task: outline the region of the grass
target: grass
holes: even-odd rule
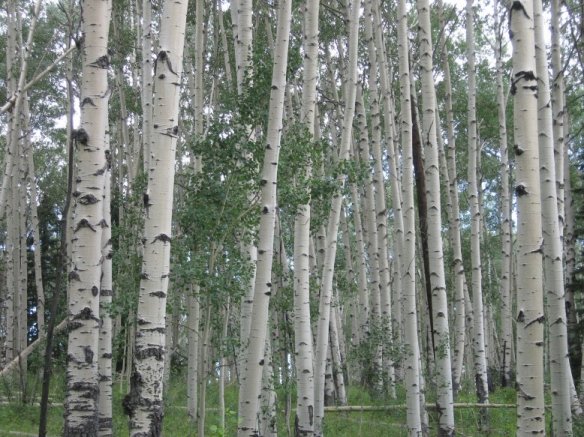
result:
[[[337,412],[330,412],[325,415],[325,435],[338,437],[347,436],[407,436],[405,408],[387,411]],[[0,383],[0,397],[11,401],[0,408],[0,437],[14,435],[8,432],[19,432],[34,435],[38,432],[39,406],[19,403],[15,383],[3,379]],[[473,408],[455,409],[456,432],[460,436],[507,436],[515,434],[515,410],[511,408],[489,409],[489,430],[485,432],[479,431],[479,410]],[[197,436],[196,426],[189,421],[186,410],[186,387],[184,375],[174,375],[165,400],[164,436],[178,436],[193,437]],[[225,392],[226,420],[226,430],[219,429],[218,388],[216,384],[210,384],[207,391],[207,411],[205,436],[215,437],[235,435],[237,426],[237,389],[235,385],[227,386]],[[50,436],[62,435],[63,419],[64,378],[62,374],[57,374],[52,385],[51,398],[55,404],[50,408],[48,430]],[[406,395],[400,391],[396,400],[379,397],[373,397],[364,389],[357,387],[349,387],[348,396],[351,405],[381,405],[404,404]],[[114,427],[116,436],[128,435],[127,417],[123,413],[121,406],[126,387],[114,386]],[[278,429],[281,436],[287,435],[284,413],[284,405],[287,394],[285,386],[278,389]],[[499,389],[490,395],[490,403],[515,404],[515,391],[511,389]],[[474,403],[475,399],[473,386],[469,384],[461,390],[457,402],[466,403]],[[38,402],[40,395],[40,386],[36,375],[31,375],[28,380],[32,388],[28,398]],[[430,435],[435,435],[437,427],[437,415],[429,411]],[[584,423],[580,420],[575,422],[574,429],[575,435],[584,435]],[[290,428],[293,432],[294,415],[292,412]],[[290,394],[294,403],[295,393],[292,387]],[[549,411],[546,418],[548,432],[549,430]]]

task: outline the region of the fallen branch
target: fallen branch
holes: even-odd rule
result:
[[[0,371],[0,377],[4,376],[16,367],[21,360],[29,356],[36,348],[46,338],[46,334],[42,332],[36,340],[29,345],[23,350],[10,362]],[[66,318],[55,327],[55,333],[62,331],[67,325],[67,319]]]
[[[325,412],[329,412],[333,413],[338,412],[365,412],[369,411],[374,412],[378,411],[401,410],[405,410],[408,406],[404,404],[398,404],[394,405],[366,406],[329,406],[325,407]],[[453,408],[517,408],[516,404],[491,404],[469,403],[455,403]],[[438,407],[434,404],[426,404],[426,409],[433,410]]]

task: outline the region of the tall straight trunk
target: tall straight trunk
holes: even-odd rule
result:
[[[35,174],[35,169],[33,156],[34,152],[32,145],[31,145],[26,156],[27,160],[28,182],[30,189],[30,210],[34,249],[34,271],[36,294],[36,304],[37,326],[39,336],[45,331],[45,313],[46,309],[42,265],[42,254],[40,236],[39,220],[37,204],[38,194],[38,189]],[[28,100],[24,102],[28,107]]]
[[[511,283],[512,244],[511,235],[511,209],[509,183],[510,174],[508,158],[508,144],[506,117],[506,98],[504,93],[502,55],[501,51],[502,37],[499,21],[499,4],[498,0],[495,4],[495,30],[497,34],[495,45],[497,96],[500,157],[501,155],[500,167],[501,186],[500,197],[501,221],[501,262],[500,283],[502,333],[500,344],[503,349],[501,356],[502,360],[501,373],[501,383],[503,387],[509,386],[511,382],[514,355],[512,354],[513,346]]]
[[[558,214],[558,207],[556,187],[556,168],[554,156],[553,126],[550,85],[544,35],[544,24],[542,0],[534,0],[534,23],[536,60],[538,83],[537,97],[541,187],[541,205],[543,228],[544,291],[546,295],[547,317],[549,328],[549,352],[552,395],[552,427],[554,435],[568,436],[572,434],[571,393],[572,376],[568,358],[568,345],[564,282],[563,252]]]
[[[378,0],[373,0],[371,7],[377,65],[379,72],[379,92],[380,90],[384,130],[383,138],[386,144],[388,164],[390,169],[389,174],[393,215],[393,238],[395,258],[394,263],[395,274],[392,279],[390,269],[384,274],[384,256],[389,257],[386,252],[389,241],[387,234],[387,215],[384,208],[385,200],[383,177],[379,173],[382,164],[381,155],[381,150],[377,151],[374,144],[376,192],[376,203],[379,207],[378,220],[380,248],[385,248],[385,253],[381,253],[381,278],[393,280],[393,286],[390,290],[393,294],[393,306],[390,299],[386,308],[391,319],[388,328],[388,336],[400,344],[402,335],[402,314],[401,283],[403,275],[402,264],[404,229],[402,207],[402,197],[394,138],[395,133],[394,116],[394,105],[390,82],[390,68],[387,60],[386,47],[383,37],[383,29]],[[393,364],[389,369],[389,377],[392,381]],[[393,393],[393,385],[390,385],[390,392]]]
[[[112,385],[113,381],[112,374],[112,324],[111,307],[113,295],[112,274],[112,256],[113,258],[111,235],[111,155],[109,148],[109,138],[106,147],[106,168],[104,185],[103,200],[102,238],[101,242],[102,252],[102,264],[100,298],[100,324],[98,365],[99,379],[99,436],[109,437],[113,435],[112,396]]]
[[[162,397],[163,389],[161,381],[164,365],[166,300],[170,267],[170,250],[175,158],[178,127],[179,104],[187,7],[187,1],[164,1],[160,29],[160,48],[156,58],[155,87],[156,91],[150,147],[150,166],[148,170],[148,187],[144,197],[148,212],[145,217],[143,237],[145,241],[138,303],[134,358],[132,365],[131,390],[125,401],[125,408],[130,417],[130,435],[148,434],[157,437],[162,431]]]
[[[558,0],[551,0],[551,62],[553,79],[552,84],[552,91],[553,131],[557,199],[558,205],[557,209],[559,217],[560,229],[560,234],[563,238],[565,218],[564,193],[565,179],[569,176],[564,174],[564,150],[567,146],[565,141],[567,130],[564,122],[565,114],[564,77],[564,65],[562,61],[560,16],[561,12],[561,2]]]
[[[359,131],[358,149],[355,153],[355,160],[360,161],[366,170],[364,181],[363,209],[364,232],[366,239],[366,252],[369,265],[370,286],[369,291],[371,297],[373,337],[372,350],[373,365],[372,382],[375,390],[381,392],[383,388],[382,353],[382,346],[376,333],[381,333],[382,326],[381,321],[381,308],[379,254],[377,235],[376,210],[374,200],[374,189],[372,181],[369,162],[370,158],[369,139],[361,87],[359,85],[357,93],[356,112],[357,124]]]
[[[142,0],[142,30],[141,28],[142,46],[141,83],[142,87],[141,99],[142,107],[142,143],[143,165],[144,170],[150,169],[151,150],[150,152],[152,137],[153,93],[154,80],[153,78],[152,55],[153,25],[152,20],[152,0]]]
[[[466,336],[465,321],[465,298],[464,289],[466,281],[463,259],[460,229],[460,217],[458,187],[458,178],[456,160],[456,145],[455,141],[451,78],[445,32],[441,32],[442,64],[444,73],[447,132],[448,151],[447,156],[447,168],[449,204],[448,212],[450,236],[453,254],[454,286],[454,305],[456,309],[454,320],[455,339],[453,348],[452,365],[453,391],[456,393],[460,385],[463,367]],[[440,1],[440,27],[444,29],[442,4]]]
[[[98,406],[99,384],[98,366],[100,313],[99,308],[99,298],[101,283],[102,232],[103,220],[103,193],[107,168],[107,153],[108,107],[109,91],[107,77],[109,62],[107,50],[111,5],[109,0],[97,2],[82,2],[82,22],[84,37],[81,94],[81,126],[74,134],[77,151],[76,164],[79,170],[75,190],[72,194],[74,199],[73,212],[72,265],[69,274],[68,305],[69,331],[68,350],[67,389],[64,436],[94,435],[98,433]]]
[[[261,212],[259,234],[257,270],[255,281],[249,343],[243,364],[243,378],[240,385],[239,400],[239,416],[238,433],[240,437],[258,434],[258,417],[262,370],[264,363],[264,358],[269,303],[271,292],[271,271],[273,259],[274,228],[275,224],[277,175],[283,117],[283,110],[285,94],[288,47],[291,16],[291,0],[285,0],[279,5],[277,30],[269,108],[269,116],[266,139],[264,160],[261,179]]]
[[[371,197],[370,214],[371,226],[375,233],[376,239],[374,246],[377,250],[377,255],[379,274],[380,312],[380,327],[384,338],[392,339],[391,312],[391,292],[390,287],[391,279],[389,267],[388,252],[387,217],[381,148],[382,134],[380,106],[380,96],[377,84],[378,70],[378,58],[383,58],[383,55],[377,55],[373,30],[375,19],[373,11],[375,3],[371,0],[365,3],[365,12],[367,16],[365,20],[365,35],[368,42],[368,54],[370,62],[370,71],[368,77],[368,82],[371,100],[370,104],[371,120],[371,140],[373,173],[370,178],[371,186],[369,193]],[[383,373],[387,380],[390,394],[395,397],[394,372],[393,361],[387,347],[391,344],[386,342],[383,346]],[[368,164],[370,158],[367,150],[363,150],[364,155],[362,159]]]
[[[210,338],[212,311],[212,305],[208,298],[207,303],[204,327],[203,335],[201,340],[200,351],[200,357],[198,361],[198,382],[199,386],[198,391],[199,396],[198,403],[197,419],[198,435],[204,435],[205,431],[206,409],[206,395],[210,370],[209,367],[210,359],[212,352],[211,348],[209,344]],[[208,271],[214,271],[211,267]]]
[[[533,2],[517,0],[512,3],[510,11],[510,31],[513,47],[513,60],[512,93],[514,97],[514,137],[516,162],[515,193],[517,197],[517,319],[517,435],[544,434],[544,367],[543,363],[544,325],[542,265],[542,237],[540,183],[539,172],[540,168],[537,132],[537,102],[538,82],[536,71],[533,13]]]
[[[466,32],[467,54],[468,98],[467,123],[468,149],[468,166],[469,198],[471,218],[471,249],[472,295],[474,322],[473,351],[476,391],[479,403],[488,403],[487,360],[486,353],[483,302],[483,288],[481,254],[481,214],[479,203],[478,161],[479,149],[477,137],[475,51],[473,0],[466,0]],[[487,411],[483,409],[481,413],[481,420],[486,420]]]
[[[435,357],[435,378],[437,389],[437,401],[439,413],[439,435],[454,435],[454,417],[450,349],[448,308],[447,303],[443,253],[441,234],[441,208],[438,152],[437,147],[435,118],[436,100],[432,70],[432,45],[429,4],[427,0],[417,0],[417,5],[419,22],[419,36],[421,55],[420,63],[422,91],[422,107],[423,111],[422,124],[425,159],[424,170],[427,182],[428,216],[428,240],[430,259],[433,323],[436,356]]]
[[[339,327],[337,314],[339,310],[338,306],[338,302],[335,302],[331,308],[330,327],[330,338],[332,361],[332,370],[337,396],[338,405],[347,405],[347,398],[344,374],[343,369],[344,365],[341,352],[340,339],[342,335],[342,331]],[[335,296],[335,301],[337,300]]]
[[[195,421],[197,416],[198,384],[199,384],[198,363],[200,359],[199,354],[199,342],[200,302],[199,285],[194,285],[189,291],[187,298],[187,321],[188,357],[187,380],[187,412],[191,420]]]
[[[324,407],[324,389],[327,348],[328,350],[330,309],[337,244],[337,238],[342,200],[340,193],[335,193],[331,203],[331,208],[328,219],[325,260],[322,271],[322,283],[319,304],[319,312],[315,359],[315,435],[320,436],[323,431]],[[346,67],[345,88],[344,98],[345,104],[343,117],[342,132],[339,148],[339,162],[343,162],[348,160],[352,136],[352,123],[355,111],[357,72],[357,51],[358,39],[360,0],[354,0],[350,7],[348,7],[347,22],[349,36],[348,41],[348,55]],[[345,184],[344,179],[341,175],[341,185]]]
[[[352,203],[353,214],[355,234],[357,249],[357,257],[359,258],[358,277],[358,298],[357,313],[356,317],[358,321],[358,329],[356,339],[359,344],[365,342],[370,332],[370,309],[367,274],[366,256],[364,238],[363,226],[361,218],[361,209],[358,192],[355,184],[351,184],[350,188]]]
[[[313,341],[310,316],[310,280],[309,251],[311,212],[310,202],[297,207],[294,223],[294,306],[295,360],[297,383],[297,396],[295,430],[295,436],[309,436],[313,434],[314,388]],[[316,94],[318,59],[318,32],[319,0],[306,0],[304,22],[304,42],[303,85],[301,121],[306,128],[310,137],[314,139],[315,126]],[[312,170],[310,162],[305,169],[305,175],[308,180],[311,176]]]
[[[200,296],[199,284],[195,284],[187,297],[188,339],[188,359],[187,386],[187,411],[191,420],[196,421],[198,409],[198,389],[201,376],[198,371],[199,367],[199,348]],[[202,141],[204,134],[204,89],[203,85],[204,75],[204,56],[205,52],[204,43],[204,23],[205,5],[203,0],[196,0],[195,40],[194,45],[194,71],[192,77],[192,85],[194,113],[194,132],[196,141]],[[202,170],[202,162],[200,158],[195,156],[192,162],[195,174],[200,174]],[[214,269],[215,259],[213,255],[209,272]]]
[[[420,402],[420,352],[418,338],[418,327],[416,297],[416,234],[413,183],[414,179],[413,168],[412,129],[410,85],[409,50],[406,0],[398,0],[398,41],[399,75],[401,103],[400,127],[403,155],[403,173],[402,177],[403,197],[403,216],[404,234],[402,276],[402,291],[404,323],[404,359],[407,409],[407,426],[409,435],[416,436],[422,436],[422,414]]]
[[[276,393],[274,389],[274,375],[273,358],[272,339],[268,335],[266,339],[264,364],[262,370],[261,393],[259,424],[259,435],[266,437],[277,437],[276,402]],[[271,333],[271,322],[268,320],[269,328]]]

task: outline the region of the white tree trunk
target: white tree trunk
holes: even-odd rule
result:
[[[509,185],[510,173],[508,159],[508,144],[506,117],[506,100],[504,90],[502,56],[500,45],[503,37],[499,27],[499,3],[495,2],[495,27],[497,31],[495,47],[496,69],[497,97],[499,136],[501,189],[500,193],[501,223],[501,234],[502,238],[500,284],[502,334],[501,338],[502,354],[502,384],[505,388],[511,384],[511,374],[514,362],[513,347],[512,309],[511,289],[512,281],[511,275],[512,259],[511,220],[511,209]]]
[[[340,212],[342,205],[342,196],[338,193],[333,196],[328,222],[325,260],[322,272],[322,282],[319,306],[319,315],[316,344],[315,365],[315,435],[322,436],[324,413],[324,390],[326,359],[329,337],[329,323],[335,259],[336,255],[338,230],[340,218]],[[355,108],[357,73],[357,54],[360,0],[354,0],[348,11],[348,55],[345,81],[345,92],[344,96],[345,104],[343,119],[341,141],[339,147],[339,163],[348,160],[352,136],[352,125]],[[343,177],[340,184],[344,184]]]
[[[66,407],[64,436],[96,435],[98,431],[98,402],[99,388],[98,365],[100,312],[99,308],[102,267],[102,230],[103,224],[105,175],[107,171],[108,129],[108,107],[109,91],[107,77],[109,62],[107,51],[111,4],[109,0],[94,2],[84,2],[82,6],[82,18],[84,37],[81,94],[81,128],[74,133],[77,155],[76,165],[78,169],[77,183],[74,191],[72,253],[72,265],[69,273],[68,306],[69,328]]]
[[[294,321],[295,343],[295,360],[297,384],[297,396],[295,430],[296,436],[309,436],[313,434],[314,404],[314,384],[313,341],[310,316],[310,276],[309,253],[311,210],[311,204],[307,203],[297,208],[294,224]],[[304,51],[302,108],[301,121],[306,128],[310,137],[314,140],[316,100],[316,89],[318,74],[318,32],[319,0],[307,0],[305,5],[304,28]],[[306,169],[306,177],[310,178],[312,171],[309,163]]]
[[[279,5],[278,22],[269,107],[269,115],[261,185],[261,201],[262,214],[260,220],[257,271],[255,280],[254,295],[249,342],[245,359],[239,395],[239,416],[238,433],[240,437],[257,435],[258,431],[258,423],[259,401],[268,316],[268,309],[271,292],[271,271],[273,259],[274,228],[275,222],[277,174],[281,135],[283,120],[283,110],[285,93],[288,46],[291,12],[291,0],[285,0]]]
[[[111,307],[113,295],[112,272],[112,262],[111,219],[111,152],[109,148],[109,137],[108,139],[106,153],[106,160],[107,166],[105,176],[103,198],[103,218],[101,223],[102,231],[101,243],[102,251],[102,264],[100,298],[100,320],[98,369],[99,375],[99,436],[107,437],[113,435],[112,394],[112,326]]]
[[[187,382],[187,412],[191,420],[195,421],[197,416],[198,385],[199,383],[198,366],[199,358],[199,330],[200,314],[199,291],[199,286],[195,285],[189,291],[187,298],[187,319],[188,359]]]
[[[512,93],[514,97],[514,137],[516,162],[515,193],[517,197],[517,375],[517,435],[545,434],[544,408],[543,337],[544,317],[543,304],[541,207],[537,126],[537,95],[538,83],[536,72],[533,14],[533,2],[516,0],[512,3],[510,11],[510,30],[513,46],[513,60]]]
[[[477,137],[476,101],[475,43],[474,38],[474,21],[473,0],[466,0],[466,32],[467,54],[468,100],[467,120],[468,152],[468,165],[469,197],[471,220],[471,248],[472,298],[474,321],[473,350],[476,391],[479,403],[488,403],[487,364],[485,337],[482,284],[481,241],[481,213],[479,205],[478,161],[479,149]],[[481,420],[486,420],[486,410],[481,410]],[[481,425],[486,426],[486,422]]]
[[[148,188],[145,197],[147,208],[143,233],[145,242],[140,285],[135,344],[135,351],[132,369],[131,390],[125,401],[125,406],[130,416],[130,435],[146,434],[158,437],[162,430],[162,378],[164,363],[166,300],[170,267],[170,251],[175,157],[178,132],[178,111],[187,7],[187,1],[164,1],[160,29],[160,46],[155,65],[155,84],[156,92],[152,124],[150,151],[150,166],[148,170]]]
[[[420,363],[420,352],[418,338],[418,327],[416,297],[416,235],[413,184],[414,186],[413,164],[412,131],[410,84],[409,51],[406,0],[398,0],[398,40],[399,74],[401,101],[400,129],[403,154],[403,173],[402,177],[403,197],[403,221],[404,239],[401,270],[402,274],[402,292],[404,324],[404,359],[407,409],[407,425],[409,436],[422,436],[422,428],[419,379],[421,374]]]
[[[541,205],[543,226],[544,280],[544,290],[546,295],[547,313],[546,317],[549,325],[549,350],[552,404],[552,427],[554,435],[568,436],[572,434],[571,394],[572,376],[568,358],[568,344],[564,281],[563,252],[558,214],[558,205],[556,187],[556,168],[554,154],[552,109],[549,77],[544,35],[544,24],[542,0],[534,0],[534,13],[535,43],[538,86],[537,100],[538,104],[538,127],[541,186]]]
[[[422,138],[425,156],[424,171],[427,183],[427,200],[428,204],[427,225],[430,272],[435,348],[435,382],[437,389],[437,402],[439,413],[439,434],[444,435],[454,435],[454,418],[450,348],[448,308],[446,294],[446,289],[441,231],[441,212],[439,164],[436,135],[436,125],[435,120],[436,100],[433,76],[432,53],[432,43],[430,19],[430,8],[427,0],[417,0],[417,4],[419,23],[419,36],[421,56],[420,60],[422,95],[422,130],[424,134]]]

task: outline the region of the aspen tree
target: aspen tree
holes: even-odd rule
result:
[[[552,112],[546,49],[544,40],[543,9],[541,0],[534,0],[534,17],[535,45],[538,86],[537,95],[541,190],[541,205],[543,230],[544,291],[546,295],[547,318],[549,326],[549,351],[552,394],[552,426],[554,435],[568,436],[572,434],[572,422],[570,388],[572,377],[568,359],[567,326],[565,299],[563,257],[556,188],[556,168],[554,156]]]
[[[107,49],[111,4],[109,0],[86,2],[82,3],[82,23],[84,38],[81,95],[81,126],[75,133],[77,178],[75,191],[71,194],[74,198],[73,211],[72,263],[69,273],[68,306],[69,330],[67,380],[67,394],[65,406],[65,436],[97,435],[98,431],[98,397],[99,393],[98,360],[99,327],[100,321],[99,299],[102,269],[101,262],[102,255],[103,195],[107,165],[106,151],[108,147],[107,141],[109,92],[107,78],[109,62]]]
[[[444,74],[446,124],[448,148],[446,155],[447,165],[448,189],[449,202],[447,206],[449,222],[449,230],[453,254],[454,286],[454,305],[455,309],[454,330],[455,335],[452,360],[453,390],[455,394],[460,386],[463,366],[466,336],[465,321],[465,289],[466,279],[462,251],[462,247],[460,231],[460,216],[458,186],[458,179],[456,159],[456,146],[454,128],[454,120],[452,100],[452,89],[448,50],[446,40],[445,31],[441,31],[441,42],[442,66]],[[443,14],[444,10],[440,0],[439,9],[440,28],[444,30]]]
[[[268,316],[268,309],[271,292],[271,271],[273,259],[273,249],[276,201],[277,173],[283,117],[283,110],[285,94],[287,62],[291,15],[291,0],[285,0],[279,5],[277,30],[269,108],[269,115],[261,180],[261,213],[259,231],[258,258],[254,292],[249,343],[245,356],[243,372],[239,395],[239,416],[238,433],[239,437],[258,435],[258,417],[262,370],[264,363],[265,346]]]
[[[152,0],[142,0],[142,22],[141,35],[142,53],[141,76],[142,94],[141,92],[142,114],[142,140],[143,166],[145,171],[150,169],[150,161],[151,153],[150,148],[152,139],[153,91],[154,82],[153,78],[152,57],[152,44],[153,34],[152,11]]]
[[[155,83],[156,95],[154,100],[148,176],[148,187],[144,197],[147,208],[143,236],[145,240],[141,274],[135,338],[135,351],[132,366],[131,389],[124,402],[126,410],[130,417],[130,435],[144,434],[157,436],[161,434],[163,413],[162,397],[163,389],[161,379],[163,374],[164,362],[166,298],[168,288],[175,157],[178,132],[178,106],[180,95],[180,82],[182,71],[184,38],[187,8],[187,1],[164,1],[160,26],[159,50],[155,62]]]
[[[112,396],[112,328],[113,322],[110,314],[113,294],[112,275],[112,259],[111,222],[111,154],[108,137],[105,150],[106,156],[106,166],[104,182],[103,203],[103,218],[101,223],[102,231],[101,243],[102,251],[102,264],[100,298],[99,306],[100,312],[99,345],[98,370],[99,376],[99,436],[107,437],[113,435]]]
[[[188,413],[191,419],[196,421],[197,417],[199,379],[201,376],[198,371],[199,351],[199,335],[200,303],[199,286],[195,285],[187,297],[188,339],[188,361],[187,384]],[[196,8],[194,52],[194,71],[192,77],[192,83],[194,118],[194,134],[197,141],[202,140],[204,135],[204,125],[203,121],[204,113],[204,92],[203,88],[204,70],[203,58],[205,53],[204,42],[204,24],[205,6],[203,0],[196,0]],[[202,170],[202,163],[200,157],[194,157],[193,161],[195,174],[200,174]]]
[[[406,0],[398,0],[398,47],[400,94],[401,109],[400,114],[400,128],[403,156],[403,173],[402,177],[403,197],[403,223],[404,234],[402,276],[402,290],[404,325],[404,359],[407,411],[407,424],[409,436],[422,436],[422,415],[420,401],[420,355],[417,326],[416,283],[416,241],[413,181],[414,177],[413,172],[412,129],[410,87],[409,50]]]
[[[511,275],[512,253],[511,226],[511,209],[509,183],[510,174],[508,158],[508,144],[506,118],[506,100],[503,83],[502,46],[502,35],[500,23],[499,1],[495,1],[495,25],[496,37],[495,48],[497,95],[499,142],[501,160],[500,165],[501,189],[500,193],[501,223],[501,233],[502,243],[501,255],[502,259],[500,277],[500,288],[502,312],[501,317],[503,329],[501,341],[503,347],[502,358],[502,384],[505,388],[511,384],[511,371],[513,364],[513,340],[511,294],[512,279]]]
[[[373,1],[366,1],[365,6],[365,33],[367,41],[370,70],[368,82],[371,99],[371,143],[373,163],[373,174],[370,178],[372,186],[370,190],[372,196],[370,210],[371,225],[374,229],[377,240],[374,246],[377,250],[377,254],[379,273],[380,311],[380,326],[383,338],[392,340],[391,316],[392,312],[390,285],[391,281],[388,256],[388,242],[385,191],[381,148],[382,134],[379,92],[377,84],[378,68],[378,58],[383,58],[383,54],[378,56],[373,33],[373,26],[375,22],[375,17],[373,11]],[[394,370],[393,361],[388,348],[390,343],[386,341],[383,345],[383,370],[388,380],[388,388],[391,395],[395,396]],[[365,162],[368,162],[369,158],[367,151],[363,150]]]
[[[467,116],[469,197],[471,220],[471,256],[472,288],[473,294],[472,299],[474,318],[473,347],[476,392],[479,403],[488,403],[487,363],[485,339],[483,300],[483,287],[481,253],[481,213],[479,203],[479,189],[478,174],[480,170],[477,168],[479,149],[477,135],[476,104],[476,86],[473,0],[466,0],[466,32],[467,54],[468,105]],[[482,421],[486,421],[487,411],[483,409],[480,413]]]
[[[551,24],[550,28],[551,32],[551,62],[553,79],[552,86],[553,134],[555,160],[556,187],[560,228],[560,234],[563,238],[564,230],[565,217],[564,198],[564,187],[565,183],[564,178],[568,176],[564,174],[564,150],[566,147],[565,139],[567,130],[564,125],[565,109],[564,86],[564,67],[562,59],[560,36],[561,31],[560,24],[561,2],[558,0],[551,0]]]
[[[187,333],[188,349],[187,378],[187,412],[191,420],[196,420],[197,408],[199,376],[198,372],[199,352],[199,338],[200,334],[199,330],[200,314],[200,300],[199,285],[193,285],[189,290],[187,297],[187,310],[188,314],[187,319],[188,335]]]
[[[294,309],[295,361],[297,381],[297,396],[295,430],[296,436],[309,436],[313,434],[314,392],[313,340],[310,316],[310,280],[309,251],[311,212],[311,206],[309,202],[298,206],[294,220]],[[318,32],[319,0],[306,0],[304,8],[304,39],[303,46],[304,52],[301,121],[306,128],[311,140],[314,139],[316,112],[316,90],[318,75]],[[308,180],[311,176],[312,170],[310,162],[305,169],[305,175]]]
[[[325,258],[322,270],[322,283],[319,304],[319,314],[316,343],[315,368],[315,435],[320,436],[323,431],[324,407],[324,389],[326,360],[329,338],[330,305],[331,301],[338,232],[342,202],[342,197],[340,193],[335,193],[331,202],[331,207],[328,219]],[[353,0],[348,9],[348,54],[346,66],[345,89],[344,98],[345,104],[343,118],[341,140],[339,146],[339,163],[348,161],[352,137],[352,123],[355,111],[356,88],[357,78],[357,51],[358,39],[360,0]],[[344,183],[344,178],[340,176],[341,187]]]
[[[517,435],[545,434],[544,408],[543,337],[544,314],[543,305],[541,205],[539,172],[540,168],[537,132],[537,97],[538,83],[536,71],[533,13],[533,4],[529,1],[514,0],[510,8],[510,33],[513,46],[513,61],[512,90],[514,101],[514,135],[516,163],[515,192],[517,199],[517,310],[516,324],[517,332]]]
[[[390,170],[389,175],[393,214],[393,218],[394,266],[393,285],[392,289],[394,306],[390,301],[387,309],[390,313],[393,326],[389,326],[388,336],[394,337],[399,345],[402,334],[402,304],[401,293],[402,287],[401,283],[403,275],[402,264],[404,229],[402,207],[402,197],[394,138],[395,133],[394,116],[395,111],[391,87],[389,83],[390,69],[388,64],[381,20],[378,0],[372,0],[372,7],[373,28],[377,65],[379,72],[379,90],[381,94],[381,100],[383,119],[385,129],[383,139],[386,143],[387,155]],[[381,185],[375,192],[380,195],[376,202],[380,209],[378,220],[380,247],[385,247],[385,257],[389,243],[387,235],[387,218],[383,206],[385,202],[385,195],[381,193],[384,188],[383,179],[379,174],[382,159],[376,157],[375,170],[377,184]],[[382,271],[382,278],[387,277],[384,273],[383,252],[381,261]],[[392,381],[392,365],[389,371],[389,377]],[[377,157],[377,152],[374,144],[374,153]],[[390,391],[394,390],[391,385]],[[381,239],[385,240],[383,245]]]
[[[427,0],[416,1],[419,21],[418,33],[421,55],[420,66],[422,93],[422,127],[425,158],[424,171],[427,180],[428,222],[428,238],[430,269],[431,275],[430,279],[432,296],[433,325],[435,344],[435,376],[437,391],[437,402],[439,413],[439,435],[454,435],[454,420],[450,347],[448,320],[448,312],[441,231],[441,208],[438,152],[437,148],[435,114],[436,100],[433,77],[432,54],[432,43],[430,19],[430,8]]]

